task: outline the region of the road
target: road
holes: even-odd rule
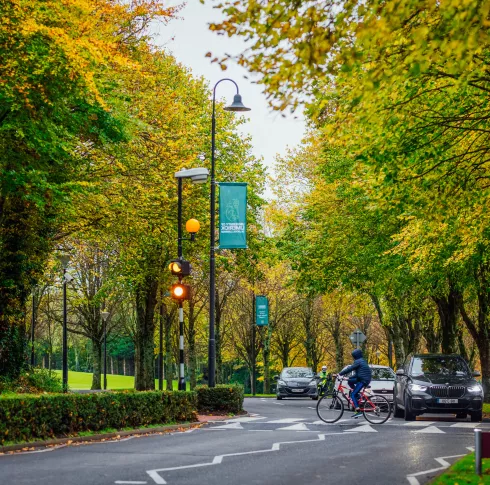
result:
[[[461,455],[468,453],[473,443],[473,424],[451,418],[429,417],[410,423],[395,418],[379,426],[370,425],[362,417],[356,420],[347,411],[339,424],[327,425],[318,421],[313,400],[278,400],[257,398],[245,400],[245,408],[252,416],[231,419],[191,431],[126,439],[120,441],[67,446],[53,450],[0,456],[0,483],[8,485],[110,485],[162,484],[177,485],[248,485],[347,484],[358,483],[378,485],[389,484],[417,485],[426,483]],[[490,423],[482,423],[480,427],[490,430]]]

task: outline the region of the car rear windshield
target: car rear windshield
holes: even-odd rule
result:
[[[282,378],[310,378],[314,377],[314,374],[311,369],[305,368],[287,368],[289,369],[284,369],[282,372]]]
[[[382,380],[393,381],[395,380],[395,376],[394,372],[390,369],[380,368],[372,368],[372,380]]]
[[[424,374],[433,375],[456,376],[466,377],[470,375],[468,367],[465,361],[459,358],[433,357],[422,358],[424,357],[418,357],[413,359],[411,374],[415,376],[418,375],[426,375]]]

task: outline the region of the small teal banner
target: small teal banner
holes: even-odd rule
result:
[[[220,249],[247,249],[246,233],[247,227],[246,221],[247,205],[247,183],[219,183],[220,190],[219,195],[219,245]]]
[[[268,298],[265,296],[256,296],[256,326],[267,326],[269,323],[269,307]]]

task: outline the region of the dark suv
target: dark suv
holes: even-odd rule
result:
[[[465,418],[470,413],[472,423],[482,420],[483,391],[481,385],[473,378],[481,375],[477,372],[471,372],[465,360],[458,355],[426,354],[417,354],[412,357],[406,366],[397,370],[394,389],[394,417],[404,417],[406,421],[412,421],[419,415],[426,413],[455,413],[458,418]]]

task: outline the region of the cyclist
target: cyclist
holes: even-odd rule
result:
[[[331,379],[331,375],[327,373],[327,366],[323,365],[321,369],[321,371],[318,375],[318,391],[319,395],[321,395],[327,387],[327,385]]]
[[[354,371],[354,375],[348,379],[348,383],[352,390],[351,393],[351,398],[355,408],[355,414],[351,417],[356,418],[362,415],[359,406],[358,399],[358,395],[362,388],[368,386],[371,381],[372,376],[371,369],[366,361],[363,357],[362,351],[360,349],[356,349],[351,353],[355,363],[338,373],[342,376]]]

